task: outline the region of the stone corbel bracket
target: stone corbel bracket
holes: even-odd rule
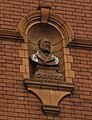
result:
[[[49,115],[47,114],[53,115],[57,115],[60,111],[60,109],[59,104],[58,106],[60,100],[65,96],[71,94],[71,93],[74,88],[74,86],[72,84],[68,83],[61,83],[63,84],[59,83],[55,83],[45,82],[41,82],[33,80],[25,80],[25,81],[24,83],[27,90],[32,92],[36,94],[40,99],[42,102],[42,110],[45,114]]]

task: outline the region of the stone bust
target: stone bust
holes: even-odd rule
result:
[[[30,56],[31,60],[32,61],[39,65],[46,66],[51,66],[49,67],[53,66],[51,67],[58,66],[59,62],[59,59],[51,53],[51,43],[48,37],[47,36],[43,36],[43,38],[42,36],[38,42],[38,49],[39,47],[38,51]]]

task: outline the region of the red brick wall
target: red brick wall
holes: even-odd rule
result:
[[[45,116],[42,112],[40,108],[41,102],[37,96],[31,93],[28,93],[25,89],[23,83],[23,75],[20,71],[20,66],[22,63],[22,59],[19,55],[19,50],[23,49],[22,48],[21,43],[19,42],[7,40],[0,40],[0,120],[36,120],[34,119],[41,120],[92,120],[92,57],[92,52],[91,48],[90,50],[83,48],[70,48],[71,54],[73,56],[74,62],[72,65],[72,69],[73,71],[74,69],[76,78],[73,81],[75,88],[72,94],[73,95],[67,96],[60,101],[59,105],[61,106],[61,110],[60,114],[56,117],[49,116]],[[58,15],[66,19],[68,22],[72,27],[76,38],[84,40],[88,40],[92,38],[92,1],[90,0],[43,0],[43,3],[48,3],[52,5],[52,10]],[[39,2],[39,0],[0,0],[0,30],[10,30],[15,31],[20,20],[31,11],[36,10]]]
[[[92,66],[92,62],[91,55],[92,51],[90,50],[74,48],[72,48],[71,50],[70,48],[71,54],[72,55],[74,59],[74,63],[72,65],[72,70],[76,71],[75,72],[75,79],[73,79],[73,82],[75,86],[74,90],[71,96],[67,97],[67,96],[60,102],[61,106],[61,117],[63,114],[63,116],[62,120],[72,120],[70,119],[77,120],[92,120],[92,69],[91,71]]]

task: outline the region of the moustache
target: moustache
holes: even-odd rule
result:
[[[51,46],[50,45],[46,45],[46,49],[47,48],[51,49]]]

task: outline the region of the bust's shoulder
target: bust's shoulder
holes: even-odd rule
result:
[[[55,56],[52,54],[53,59],[54,57],[55,63],[55,64],[59,64],[59,58]]]
[[[38,62],[38,57],[37,59],[38,52],[37,50],[37,52],[31,55],[30,57],[32,61]]]

